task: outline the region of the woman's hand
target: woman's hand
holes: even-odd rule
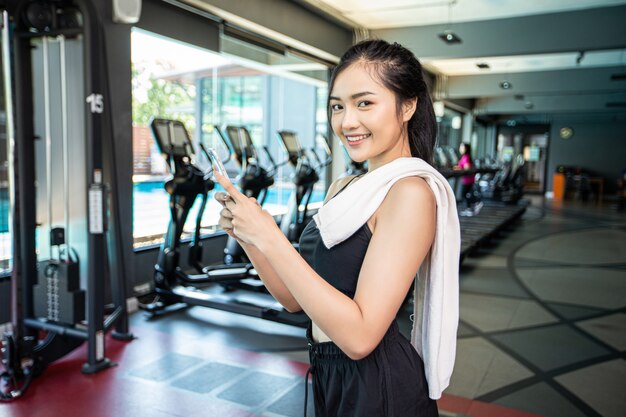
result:
[[[214,194],[215,200],[222,206],[222,210],[220,212],[220,217],[218,221],[218,225],[229,235],[241,243],[239,238],[235,235],[233,231],[232,220],[232,214],[226,206],[226,202],[232,198],[225,192],[218,192]]]
[[[224,207],[220,213],[219,225],[230,235],[242,243],[258,246],[265,239],[270,239],[276,232],[281,233],[273,218],[267,211],[263,210],[258,202],[253,198],[247,197],[236,189],[229,179],[214,171],[214,175],[217,181],[224,189],[228,194],[219,192],[215,194],[215,198]]]

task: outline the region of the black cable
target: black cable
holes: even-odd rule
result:
[[[23,373],[26,377],[21,387],[17,387],[17,381],[15,377],[13,377],[7,372],[0,374],[0,379],[5,379],[9,378],[13,381],[9,386],[9,394],[0,391],[0,401],[4,402],[8,402],[13,401],[22,396],[27,390],[31,384],[34,372],[32,372],[32,367],[26,367],[23,369]]]

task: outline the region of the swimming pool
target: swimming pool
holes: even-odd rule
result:
[[[135,247],[149,244],[146,240],[162,236],[166,231],[170,218],[169,195],[165,190],[163,181],[133,183],[133,235],[135,242]],[[283,183],[269,189],[264,206],[272,215],[280,215],[286,212],[288,201],[294,189],[293,185],[289,183]],[[218,220],[221,207],[212,197],[214,192],[224,190],[219,185],[210,192],[208,201],[203,215],[201,224],[205,227],[215,226]],[[190,211],[188,219],[185,225],[185,231],[189,233],[193,232],[200,204],[197,200]],[[314,204],[322,202],[326,192],[321,188],[314,190],[310,203]]]

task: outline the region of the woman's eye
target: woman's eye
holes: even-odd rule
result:
[[[331,111],[337,111],[342,109],[342,106],[339,104],[332,104],[330,105]]]
[[[364,107],[370,104],[370,102],[368,101],[362,101],[358,103],[358,107]]]

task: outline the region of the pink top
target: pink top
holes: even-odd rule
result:
[[[459,160],[458,165],[458,166],[463,169],[471,169],[472,167],[471,161],[469,156],[468,154],[464,154],[464,156],[463,154]],[[462,178],[462,184],[467,185],[469,185],[474,184],[475,180],[474,179],[474,175],[467,175]]]

